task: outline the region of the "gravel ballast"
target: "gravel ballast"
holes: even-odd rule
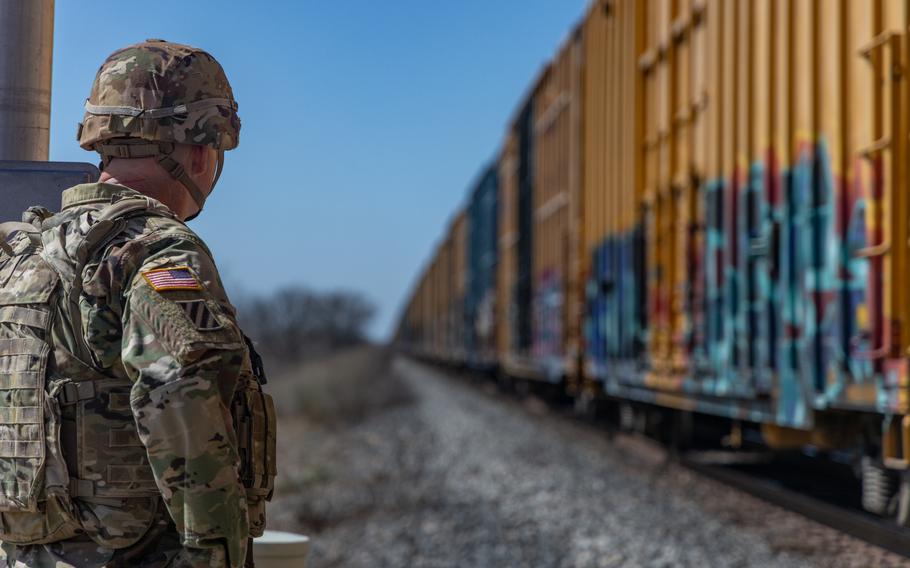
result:
[[[553,413],[533,398],[522,402],[400,357],[383,376],[386,387],[409,392],[405,402],[380,409],[353,425],[315,431],[305,421],[284,417],[280,433],[281,479],[270,514],[270,528],[304,531],[315,540],[310,566],[397,567],[429,567],[810,566],[910,566],[904,559],[700,476],[667,460],[663,451],[650,443],[627,437],[608,440],[604,432]]]

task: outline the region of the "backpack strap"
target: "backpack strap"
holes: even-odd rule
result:
[[[145,196],[140,195],[124,198],[102,209],[94,224],[90,227],[76,251],[75,265],[69,278],[54,261],[49,262],[60,275],[69,310],[71,323],[76,327],[77,349],[82,353],[74,354],[88,365],[93,361],[90,350],[84,339],[84,333],[81,310],[79,304],[83,284],[82,275],[87,264],[95,252],[109,243],[126,229],[128,221],[133,218],[145,215],[176,219],[175,215],[161,203]]]
[[[127,223],[131,218],[144,215],[155,216],[176,219],[175,215],[163,205],[145,196],[136,196],[122,199],[103,209],[95,222],[85,235],[76,252],[76,258],[77,262],[74,277],[73,287],[81,291],[82,273],[92,254],[118,236],[126,227]]]
[[[18,231],[22,231],[30,233],[34,233],[39,232],[39,229],[32,224],[21,222],[10,221],[8,222],[0,223],[0,239],[5,240],[14,233]]]

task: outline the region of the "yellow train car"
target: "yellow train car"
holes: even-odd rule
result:
[[[466,348],[468,339],[466,325],[466,304],[468,277],[467,256],[468,238],[466,210],[460,210],[456,215],[450,227],[449,241],[450,251],[449,267],[451,283],[450,293],[447,310],[449,326],[447,352],[454,363],[461,365],[467,364],[467,357]]]
[[[630,2],[594,2],[590,6],[583,24],[583,100],[581,181],[582,185],[579,278],[584,284],[584,375],[588,389],[600,390],[608,372],[607,361],[612,361],[615,368],[637,360],[645,342],[646,296],[643,284],[645,266],[643,231],[647,211],[643,193],[643,161],[638,153],[644,137],[644,106],[638,102],[643,92],[644,77],[637,72],[641,38],[637,31],[641,18],[642,3]]]
[[[638,159],[644,164],[641,205],[649,269],[647,277],[649,380],[682,390],[694,367],[711,376],[702,390],[711,395],[750,398],[780,394],[784,407],[773,411],[792,427],[811,424],[810,408],[842,405],[876,407],[869,377],[888,368],[900,371],[906,339],[895,333],[906,321],[906,293],[890,283],[906,272],[906,254],[886,250],[892,239],[906,241],[903,167],[889,156],[907,143],[887,134],[902,112],[893,100],[898,88],[875,78],[897,47],[891,36],[906,16],[898,3],[755,2],[694,2],[655,0],[645,3],[642,18],[643,49],[638,55],[644,126]],[[889,410],[906,410],[899,397],[890,397]]]
[[[579,370],[583,284],[580,280],[581,149],[582,73],[582,30],[580,26],[567,40],[539,78],[533,93],[533,132],[529,133],[531,138],[533,171],[531,189],[533,217],[529,225],[531,245],[531,286],[532,332],[531,364],[537,377],[556,383],[575,378]]]

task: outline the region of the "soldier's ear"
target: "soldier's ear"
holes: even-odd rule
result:
[[[207,173],[210,168],[210,155],[209,148],[205,146],[191,145],[190,148],[190,170],[192,175],[197,176]]]

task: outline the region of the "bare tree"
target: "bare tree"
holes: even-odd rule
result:
[[[360,293],[346,291],[317,292],[304,287],[288,287],[264,297],[255,297],[241,303],[239,307],[239,316],[243,327],[263,353],[284,363],[296,362],[315,354],[328,352],[363,343],[367,340],[366,329],[376,313],[376,307]]]

